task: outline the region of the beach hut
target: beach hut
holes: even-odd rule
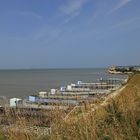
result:
[[[40,92],[39,93],[39,97],[44,98],[47,96],[47,92],[42,91]]]
[[[16,107],[22,104],[22,99],[18,98],[11,98],[10,101],[10,107]]]
[[[38,98],[38,96],[34,95],[30,95],[29,98],[28,98],[30,102],[36,102]]]
[[[67,85],[67,90],[70,91],[72,90],[72,86],[71,85]]]
[[[63,93],[66,89],[66,87],[62,86],[60,88],[61,93],[62,91]]]
[[[84,82],[82,81],[77,81],[77,84],[80,85]]]
[[[56,94],[57,89],[56,91],[56,89],[51,89],[51,94],[53,94],[51,95]]]

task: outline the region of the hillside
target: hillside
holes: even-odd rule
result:
[[[76,109],[66,118],[59,112],[57,111],[56,115],[53,117],[55,117],[55,121],[51,125],[51,133],[49,134],[44,134],[44,132],[41,136],[41,133],[36,135],[31,132],[23,131],[23,133],[20,132],[20,133],[13,131],[15,129],[8,129],[6,133],[6,137],[9,139],[14,140],[19,140],[19,138],[24,140],[28,139],[29,140],[81,140],[139,140],[140,138],[140,74],[134,74],[130,79],[127,84],[122,87],[119,91],[112,93],[113,96],[109,96],[96,102],[95,104],[88,104],[88,103],[81,107]],[[16,125],[19,127],[24,125],[25,127],[26,123],[21,122]],[[4,136],[2,134],[1,139],[4,139]]]
[[[136,140],[140,139],[140,74],[135,74],[129,81],[124,89],[116,96],[111,98],[106,101],[106,105],[101,105],[102,103],[95,105],[97,109],[93,110],[93,106],[89,105],[87,105],[87,110],[81,110],[81,115],[71,116],[67,121],[56,124],[53,133],[52,134],[48,139],[65,139],[72,140],[70,139],[81,140],[94,140],[92,139],[99,140],[125,140],[123,139],[132,140]],[[88,113],[86,113],[87,111],[88,109]]]

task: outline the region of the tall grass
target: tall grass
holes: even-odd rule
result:
[[[139,140],[140,138],[140,76],[139,74],[135,74],[129,81],[124,90],[117,96],[108,100],[106,104],[103,107],[99,101],[96,105],[86,103],[86,105],[74,110],[69,116],[67,119],[64,119],[65,114],[64,113],[57,110],[53,111],[51,115],[53,115],[53,121],[50,122],[51,129],[51,133],[42,133],[44,134],[39,133],[33,134],[35,133],[25,131],[22,128],[23,132],[18,133],[14,128],[19,127],[25,128],[28,124],[28,120],[19,117],[14,126],[9,129],[6,133],[7,139],[14,140],[70,140]]]
[[[107,106],[102,106],[98,105],[98,108],[91,112],[92,108],[89,104],[88,110],[89,110],[87,114],[85,110],[81,111],[81,115],[71,116],[67,121],[63,122],[58,122],[53,129],[52,133],[48,139],[62,139],[69,140],[73,139],[78,140],[127,140],[139,140],[140,138],[140,75],[136,73],[131,79],[124,90],[117,97],[110,99],[106,105]]]

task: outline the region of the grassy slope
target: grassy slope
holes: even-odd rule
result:
[[[126,87],[119,95],[112,99],[109,99],[107,104],[105,106],[101,106],[99,101],[96,109],[92,106],[87,104],[85,107],[71,115],[65,122],[61,117],[61,113],[58,113],[56,119],[55,124],[52,128],[52,132],[51,135],[36,136],[31,133],[31,134],[24,133],[22,134],[17,134],[13,131],[9,131],[8,134],[9,139],[19,140],[19,138],[25,140],[27,139],[32,140],[37,140],[35,139],[44,140],[48,140],[46,139],[55,140],[108,140],[136,140],[140,139],[140,74],[135,74],[128,83]],[[94,108],[95,110],[92,109]]]
[[[72,117],[67,120],[68,121],[62,122],[58,122],[55,126],[54,130],[52,134],[48,139],[54,139],[83,140],[114,140],[136,140],[140,139],[140,74],[135,74],[128,83],[125,89],[117,96],[113,99],[109,100],[107,105],[105,106],[99,106],[97,110],[93,111],[91,111],[87,114],[85,116],[85,111],[83,111],[82,115],[77,115],[76,117]],[[90,111],[93,108],[89,107]]]

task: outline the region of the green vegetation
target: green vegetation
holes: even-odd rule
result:
[[[6,136],[3,135],[5,134],[0,133],[0,140],[6,140]]]
[[[129,68],[125,67],[119,68],[117,67],[115,68],[116,72],[120,72],[125,73],[134,72],[132,73],[140,72],[138,68],[137,70],[136,68],[132,66],[133,67],[127,67]]]
[[[101,105],[101,103],[94,104],[87,104],[79,109],[75,110],[67,119],[64,119],[64,115],[58,111],[55,113],[53,122],[51,122],[51,132],[50,134],[46,133],[41,135],[41,133],[39,134],[28,133],[27,131],[22,131],[24,132],[20,133],[15,132],[13,128],[9,129],[5,134],[9,140],[19,140],[19,138],[25,140],[80,140],[139,140],[140,138],[140,74],[134,74],[129,81],[126,86],[124,90],[118,95],[113,98],[108,99],[106,104],[105,105]],[[22,121],[19,121],[23,123],[18,123],[18,127],[21,126],[26,126],[26,120]]]

